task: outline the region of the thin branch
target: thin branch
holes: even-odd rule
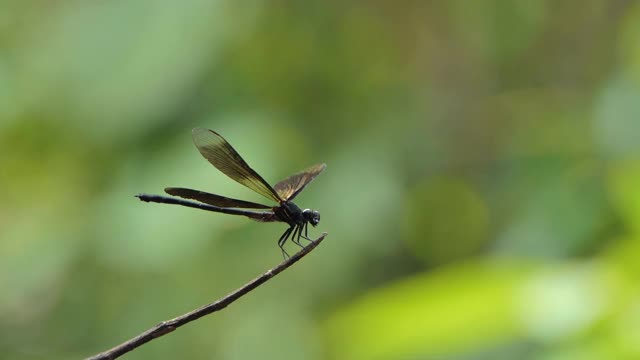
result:
[[[179,327],[204,316],[223,309],[227,306],[272,278],[298,261],[317,247],[322,240],[326,237],[327,233],[323,233],[318,239],[312,242],[300,251],[277,266],[267,271],[260,276],[222,298],[214,302],[182,315],[170,320],[164,321],[142,333],[119,345],[111,349],[88,358],[88,360],[108,360],[115,359],[124,354],[135,349],[148,342],[162,336],[174,331]]]

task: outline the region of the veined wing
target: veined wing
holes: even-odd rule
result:
[[[165,188],[165,192],[171,195],[180,197],[182,198],[196,200],[203,203],[220,207],[233,208],[264,209],[270,209],[271,206],[264,205],[247,201],[230,198],[218,195],[196,190],[185,188],[175,188],[171,187],[169,188]]]
[[[256,172],[250,167],[227,141],[219,134],[211,130],[200,128],[195,128],[192,132],[193,139],[196,146],[204,158],[206,159],[219,170],[232,179],[260,194],[278,203],[283,201],[276,191]]]
[[[291,200],[297,196],[302,190],[308,184],[327,167],[323,162],[322,164],[317,164],[301,172],[291,176],[281,181],[274,186],[274,188],[281,198],[286,201]]]

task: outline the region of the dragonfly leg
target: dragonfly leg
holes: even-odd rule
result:
[[[301,227],[296,225],[294,231],[293,229],[292,238],[292,242],[296,244],[302,248],[304,248],[305,247],[301,244],[299,238],[300,240],[301,231],[302,231]]]
[[[313,242],[313,240],[309,238],[308,237],[308,223],[306,223],[302,226],[304,226],[304,230],[305,234],[303,235],[300,233],[299,237],[301,237],[308,241]]]
[[[278,241],[278,245],[280,248],[285,259],[289,258],[289,257],[288,253],[284,250],[284,244],[290,235],[292,231],[295,228],[292,226],[285,231],[279,239]]]

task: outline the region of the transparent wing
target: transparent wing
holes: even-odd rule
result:
[[[196,146],[204,158],[206,159],[219,170],[232,179],[260,194],[279,203],[283,200],[278,194],[265,180],[248,165],[228,142],[221,136],[217,133],[211,130],[200,128],[195,128],[192,132],[193,139]]]
[[[285,201],[294,199],[302,190],[309,183],[326,168],[326,164],[322,163],[323,164],[317,164],[301,172],[291,176],[281,181],[274,186],[275,190],[279,195]]]
[[[218,195],[196,190],[185,188],[175,188],[171,187],[169,188],[165,188],[165,192],[171,195],[183,198],[196,200],[203,203],[220,207],[233,208],[264,209],[268,209],[272,208],[271,206],[230,198]]]

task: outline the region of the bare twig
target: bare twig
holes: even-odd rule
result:
[[[111,349],[88,358],[88,360],[108,360],[115,359],[124,354],[135,349],[144,344],[154,339],[170,333],[179,327],[204,316],[223,309],[227,306],[275,276],[295,263],[314,249],[325,237],[328,233],[323,233],[318,239],[312,242],[300,251],[277,266],[267,271],[260,276],[222,298],[214,302],[182,315],[170,320],[164,321],[142,333],[119,345]]]

